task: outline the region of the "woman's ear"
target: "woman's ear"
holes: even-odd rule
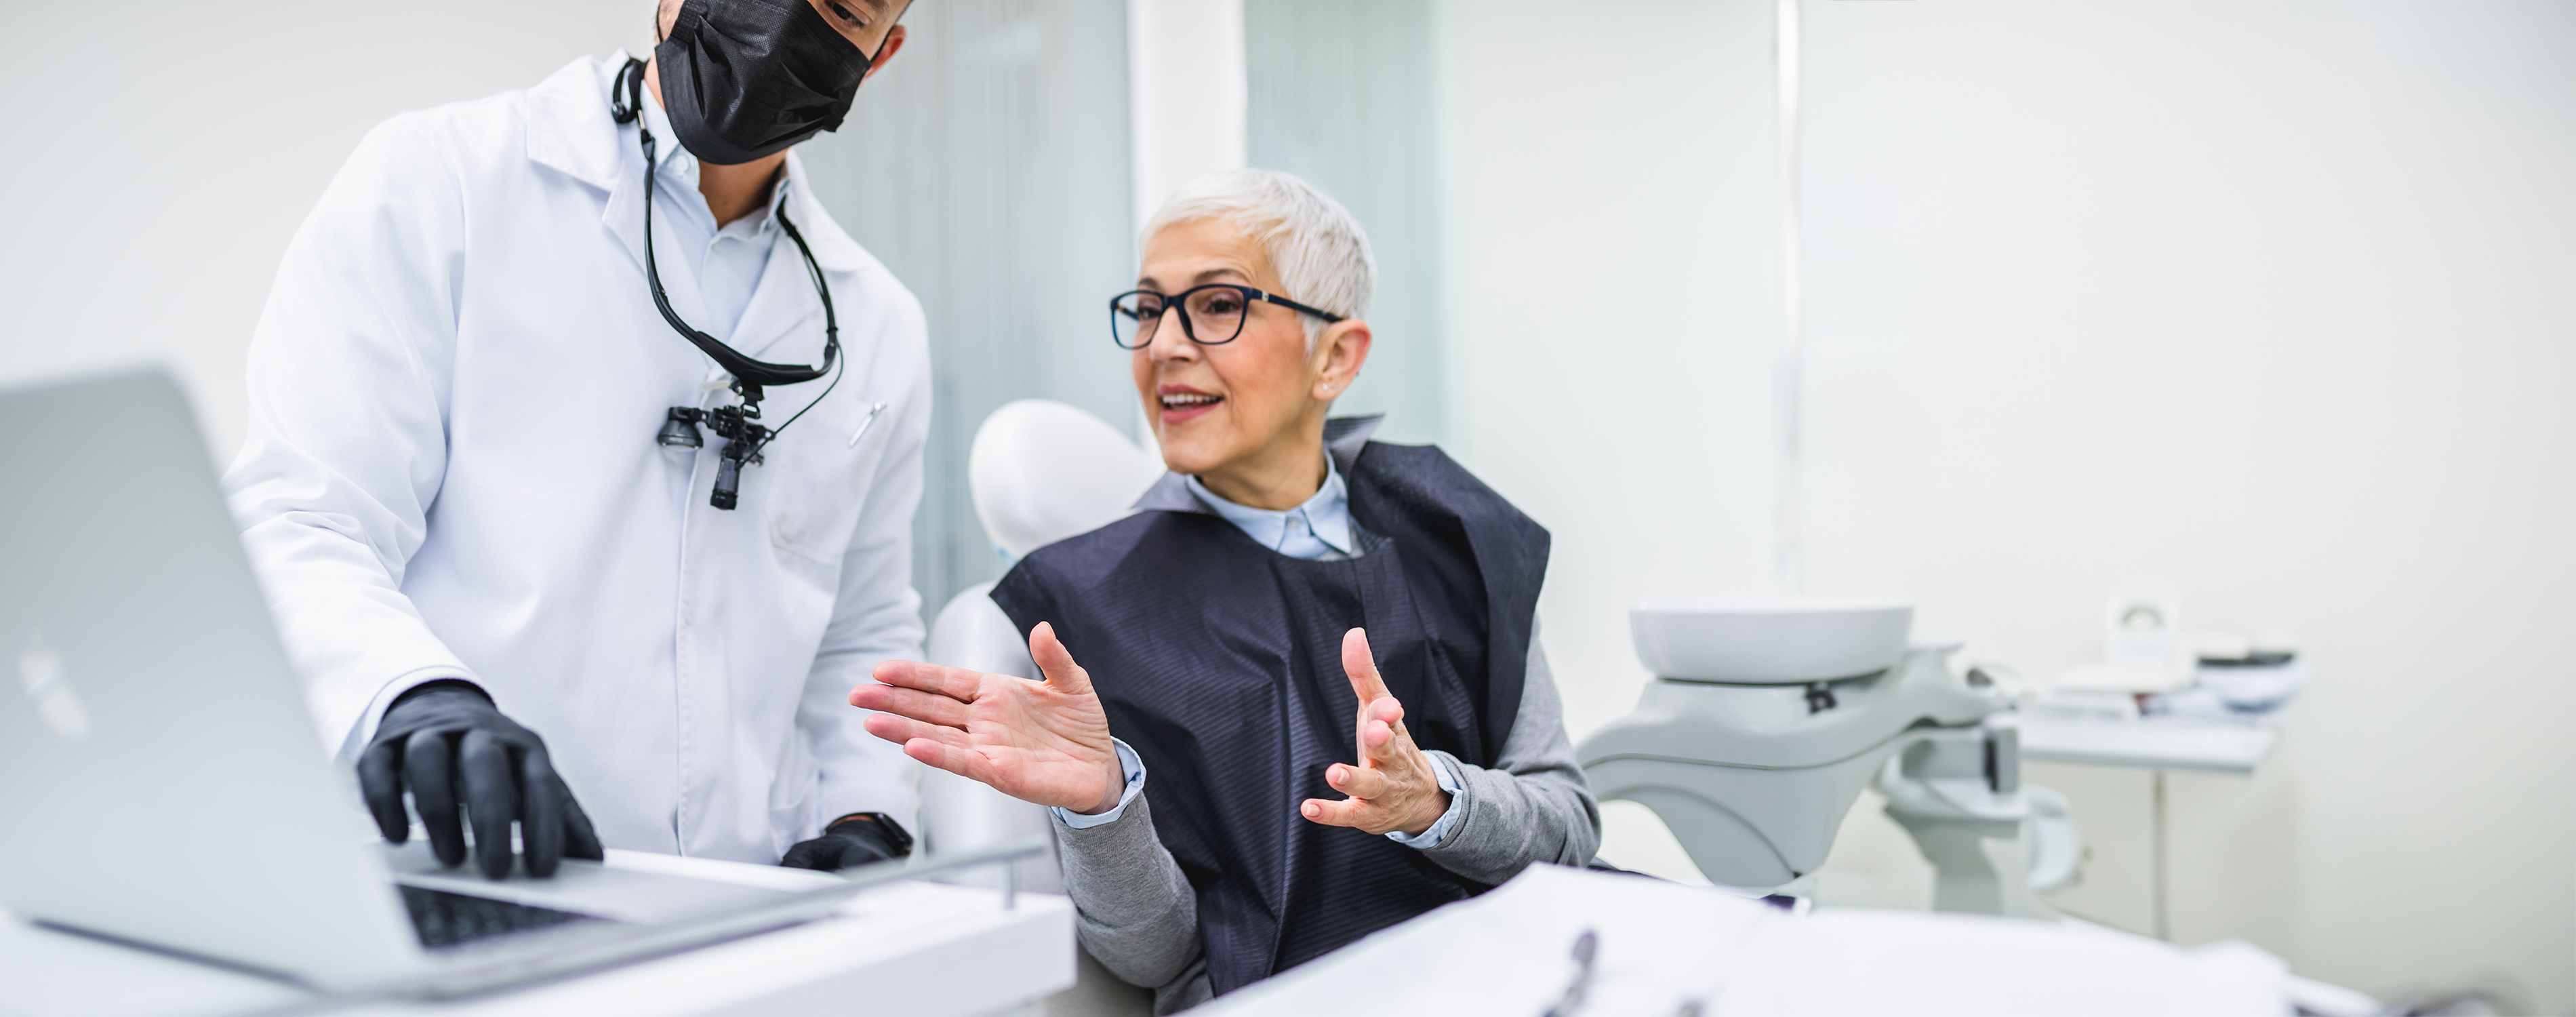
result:
[[[1312,357],[1316,377],[1311,393],[1315,400],[1328,402],[1340,396],[1356,379],[1371,349],[1373,334],[1367,321],[1354,319],[1332,324],[1318,337]]]

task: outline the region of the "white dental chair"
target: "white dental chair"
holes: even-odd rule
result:
[[[2017,729],[2002,715],[2010,703],[1980,672],[1955,670],[1948,662],[1958,643],[1910,642],[1911,605],[1880,603],[1751,607],[1639,606],[1632,611],[1632,630],[1640,657],[1655,674],[1635,711],[1588,737],[1577,750],[1598,798],[1643,803],[1663,820],[1706,878],[1738,887],[1785,888],[1823,865],[1844,818],[1865,786],[1875,785],[1887,798],[1886,808],[1935,868],[1935,910],[2038,918],[2055,916],[2037,896],[2067,883],[2079,868],[2082,846],[2063,796],[2020,780]]]
[[[981,424],[969,454],[969,483],[978,519],[1001,553],[1014,560],[1035,549],[1114,521],[1164,472],[1160,459],[1093,415],[1065,403],[1023,399],[1000,407]],[[920,820],[925,851],[943,853],[967,851],[1049,833],[1046,810],[945,771],[922,768]],[[1041,679],[1014,624],[989,598],[992,582],[965,588],[942,608],[932,627],[925,654],[930,662]],[[1150,995],[1118,981],[1084,954],[1075,988],[1046,1001],[1048,1017],[1142,1014],[1150,1010]],[[1020,862],[1020,886],[1036,892],[1062,893],[1061,875],[1053,859]]]

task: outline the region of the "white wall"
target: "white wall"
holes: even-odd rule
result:
[[[1977,654],[2044,674],[2094,657],[2104,592],[2143,581],[2179,586],[2190,627],[2290,630],[2307,640],[2320,677],[2255,779],[2179,778],[2173,783],[2175,937],[2253,939],[2312,975],[2383,993],[2499,974],[2547,1013],[2576,1008],[2576,798],[2567,793],[2576,672],[2561,645],[2576,603],[2576,399],[2576,3],[2191,3],[1806,4],[1809,589],[1916,597],[1924,629],[1968,638]],[[1630,706],[1640,681],[1619,608],[1638,599],[1756,589],[1769,574],[1767,390],[1776,226],[1755,205],[1770,197],[1769,6],[1760,0],[1607,0],[1581,7],[1489,0],[1461,4],[1463,215],[1454,374],[1460,451],[1558,536],[1545,611],[1576,737]],[[2097,852],[2087,884],[2061,901],[2114,924],[2145,924],[2144,774],[2056,766],[2033,773],[2070,791]],[[1874,861],[1895,896],[1921,893],[1875,816],[1854,816],[1863,844],[1828,867]]]
[[[1184,182],[1206,173],[1242,168],[1246,163],[1246,79],[1243,6],[1241,0],[1127,0],[1127,14],[1132,193],[1131,212],[1139,229]]]
[[[1447,332],[1445,201],[1454,172],[1443,161],[1454,146],[1444,144],[1454,76],[1445,58],[1448,32],[1443,0],[1244,0],[1248,159],[1252,166],[1294,173],[1333,197],[1366,227],[1379,278],[1367,316],[1374,338],[1362,375],[1334,401],[1334,415],[1385,414],[1376,436],[1380,441],[1434,445],[1446,440],[1448,379],[1443,353]]]
[[[2251,937],[2315,976],[2380,991],[2503,969],[2553,1013],[2576,1005],[2576,803],[2562,783],[2575,762],[2576,672],[2560,643],[2576,607],[2576,400],[2576,7],[2576,3],[2006,4],[1810,4],[1811,569],[1819,588],[1900,592],[1921,599],[1923,624],[1975,640],[1985,654],[2045,673],[2094,658],[2104,591],[2147,582],[2179,588],[2189,628],[2287,630],[2306,639],[2319,676],[2272,761],[2252,781],[2193,778],[2174,783],[2173,931],[2181,941]],[[2097,828],[2113,831],[2145,810],[2143,779],[2065,772]],[[2144,907],[2143,857],[2097,866],[2084,907],[2133,924]]]
[[[1564,4],[1479,0],[1456,5],[1459,117],[1449,343],[1452,454],[1553,532],[1553,560],[1540,614],[1577,737],[1627,711],[1646,677],[1631,652],[1624,606],[1639,600],[1762,591],[1770,579],[1769,368],[1780,320],[1770,52],[1771,9],[1766,0],[1602,0],[1569,17]]]
[[[531,85],[575,58],[650,44],[651,0],[456,0],[430,5],[277,0],[212,5],[153,0],[118,4],[6,3],[0,9],[0,132],[11,152],[0,164],[0,193],[8,196],[6,243],[0,243],[0,305],[8,308],[9,327],[0,334],[0,382],[154,358],[172,364],[192,392],[215,454],[228,461],[246,426],[242,378],[248,342],[283,248],[339,165],[369,127],[397,113]]]

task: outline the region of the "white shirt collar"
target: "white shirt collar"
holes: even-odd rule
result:
[[[700,174],[700,162],[679,139],[659,101],[647,89],[643,95],[640,125],[654,136],[657,165],[654,169],[656,176],[675,191],[696,197]],[[764,234],[776,229],[776,211],[787,200],[791,162],[782,162],[768,200],[756,218],[749,216],[725,227],[728,233],[745,229]],[[705,207],[702,195],[698,207]]]

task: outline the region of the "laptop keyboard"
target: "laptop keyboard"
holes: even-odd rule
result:
[[[406,885],[398,886],[422,946],[437,949],[495,936],[596,919],[589,916],[480,897],[445,892]]]

